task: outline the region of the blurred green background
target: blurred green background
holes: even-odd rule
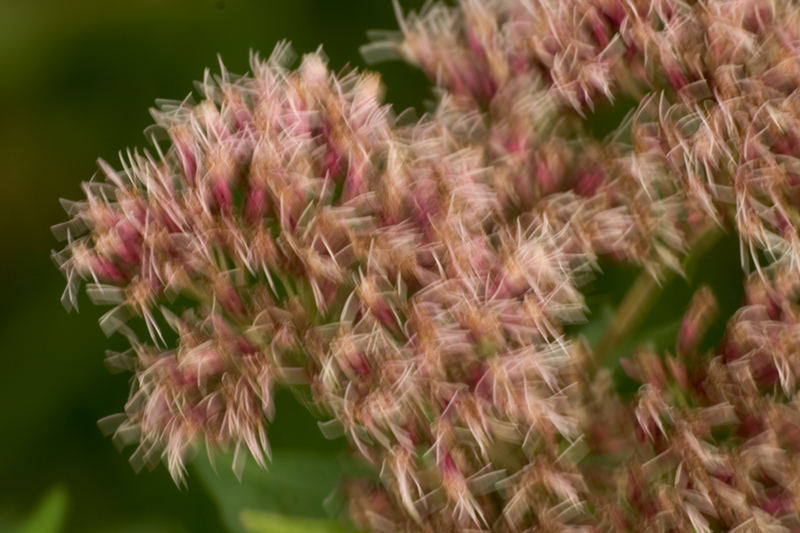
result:
[[[224,519],[211,492],[221,489],[191,474],[187,489],[178,490],[163,467],[135,474],[127,461],[130,450],[118,451],[96,426],[98,418],[120,411],[127,396],[129,375],[111,375],[102,363],[105,348],[121,348],[120,339],[105,339],[96,323],[101,311],[81,299],[81,314],[67,314],[58,301],[65,282],[49,258],[50,249],[61,247],[49,231],[50,226],[66,219],[57,199],[81,197],[79,183],[93,176],[97,156],[115,163],[119,149],[146,145],[142,130],[152,122],[147,111],[156,98],[183,99],[207,66],[216,69],[218,52],[231,72],[245,72],[250,48],[267,55],[280,39],[289,39],[298,53],[312,52],[322,42],[334,68],[364,64],[358,53],[369,29],[397,28],[390,0],[227,0],[106,2],[101,0],[3,0],[0,4],[0,164],[3,193],[0,202],[0,354],[0,531],[137,532],[226,531]],[[311,419],[283,397],[271,435],[276,455],[339,453],[341,442],[323,442]],[[405,65],[395,63],[378,66],[390,88],[387,97],[400,110],[420,103],[430,95],[422,75]],[[309,477],[333,475],[322,467],[322,474],[309,467]],[[418,7],[419,2],[403,0],[404,8]],[[276,470],[275,475],[291,478],[291,471]],[[294,461],[307,465],[316,463],[295,457]],[[221,475],[229,465],[219,464]]]

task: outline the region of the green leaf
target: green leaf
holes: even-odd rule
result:
[[[241,522],[248,533],[347,533],[349,530],[337,521],[289,517],[269,512],[245,510],[240,513]]]
[[[32,514],[17,531],[17,533],[58,533],[62,528],[66,512],[68,498],[66,488],[60,485],[52,488],[40,501]]]
[[[215,457],[216,471],[205,457],[197,459],[193,464],[194,470],[199,476],[218,505],[224,522],[233,532],[274,531],[348,531],[341,526],[336,530],[330,529],[335,522],[329,520],[322,503],[336,493],[343,475],[359,473],[359,465],[340,454],[327,454],[311,450],[275,450],[267,470],[261,469],[251,459],[246,466],[240,483],[230,468],[231,454]],[[301,528],[312,524],[323,529]]]
[[[233,454],[216,454],[213,467],[203,453],[192,464],[193,473],[206,487],[209,494],[216,503],[223,521],[231,532],[250,533],[254,531],[353,531],[335,521],[344,505],[344,499],[339,489],[343,477],[373,475],[371,469],[348,452],[344,439],[326,440],[317,427],[317,421],[288,390],[278,390],[275,398],[277,415],[269,429],[270,439],[273,446],[272,459],[264,470],[248,457],[240,482],[231,470]],[[331,529],[335,525],[340,529]]]

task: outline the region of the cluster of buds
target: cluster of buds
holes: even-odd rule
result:
[[[730,319],[717,355],[699,353],[697,347],[705,331],[702,313],[714,305],[712,293],[705,287],[696,294],[681,328],[675,355],[662,356],[643,350],[623,366],[630,376],[643,384],[632,405],[619,404],[608,417],[621,417],[634,424],[639,443],[629,443],[626,472],[618,472],[621,490],[628,496],[625,509],[617,507],[617,527],[661,531],[793,531],[800,527],[800,419],[796,380],[800,367],[798,356],[798,279],[784,270],[767,281],[751,276],[746,304]],[[617,423],[617,431],[631,433],[628,426]]]
[[[465,109],[483,109],[491,120],[491,131],[486,141],[493,149],[495,173],[509,176],[530,203],[552,190],[569,189],[585,195],[615,181],[635,181],[637,188],[615,185],[622,196],[615,201],[634,205],[632,212],[649,212],[655,198],[717,221],[735,206],[735,225],[742,242],[744,265],[800,260],[794,190],[800,178],[798,124],[800,113],[796,88],[800,83],[797,44],[800,34],[800,12],[791,0],[706,0],[694,3],[677,0],[489,0],[462,0],[455,8],[435,3],[420,15],[411,15],[401,23],[401,33],[384,35],[364,51],[385,57],[390,52],[419,66]],[[613,101],[633,101],[631,113],[607,142],[599,146],[586,132],[587,112]],[[514,182],[515,173],[536,185],[533,191]],[[662,262],[668,247],[655,251]],[[638,261],[646,259],[646,251],[639,250]],[[620,165],[607,164],[615,158]]]
[[[202,101],[163,102],[153,111],[152,150],[128,152],[119,171],[100,161],[104,180],[84,184],[85,201],[64,203],[71,220],[55,228],[68,245],[53,255],[68,279],[63,303],[75,307],[81,279],[94,302],[113,306],[100,320],[105,332],[125,334],[132,348],[109,359],[136,375],[125,413],[106,421],[119,440],[137,443],[136,464],[165,461],[175,481],[183,481],[185,461],[196,448],[233,448],[235,472],[249,454],[262,466],[269,457],[268,429],[276,386],[307,390],[325,436],[344,435],[377,476],[347,483],[352,521],[371,531],[531,530],[784,531],[800,522],[799,410],[795,377],[800,370],[796,302],[800,276],[796,182],[800,173],[800,104],[795,89],[800,77],[800,8],[788,0],[488,0],[463,0],[455,7],[433,4],[420,14],[400,17],[401,30],[364,47],[369,58],[396,54],[425,70],[439,90],[436,108],[413,124],[398,120],[384,102],[377,74],[330,71],[321,51],[304,56],[296,69],[288,45],[280,44],[267,60],[252,56],[250,75],[206,74],[200,86]],[[581,288],[603,257],[640,266],[656,279],[680,268],[693,232],[715,225],[735,231],[741,240],[743,265],[758,270],[748,281],[746,305],[731,320],[717,358],[699,351],[715,302],[707,289],[696,294],[680,330],[675,356],[641,351],[623,368],[643,385],[633,403],[621,397],[584,342],[567,336],[568,326],[588,319]],[[631,101],[629,115],[603,140],[592,132],[592,116],[600,107]]]

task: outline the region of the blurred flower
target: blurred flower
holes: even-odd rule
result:
[[[800,257],[797,233],[797,85],[800,8],[788,0],[620,1],[464,0],[454,7],[431,3],[419,14],[400,15],[400,33],[384,33],[364,50],[370,58],[397,55],[417,65],[437,84],[438,100],[432,111],[413,124],[401,124],[383,102],[379,76],[355,71],[331,74],[321,51],[305,56],[294,70],[288,45],[280,44],[267,60],[252,56],[250,75],[204,74],[201,101],[163,102],[154,110],[153,151],[127,152],[120,172],[100,161],[105,180],[84,184],[85,201],[64,203],[72,220],[55,228],[68,245],[53,255],[68,279],[64,302],[74,307],[80,278],[95,302],[115,306],[100,319],[104,331],[127,335],[132,351],[113,360],[135,371],[134,387],[123,416],[108,420],[118,438],[140,443],[133,457],[145,465],[163,458],[176,481],[183,480],[185,458],[203,443],[209,453],[232,446],[237,472],[247,451],[262,467],[270,455],[266,428],[273,414],[272,393],[277,386],[308,387],[325,435],[345,435],[356,451],[380,473],[379,482],[347,482],[353,521],[374,531],[529,530],[784,530],[799,525],[796,310]],[[674,357],[643,348],[622,366],[642,386],[632,400],[620,396],[583,341],[570,337],[570,326],[588,319],[581,288],[596,270],[600,256],[641,266],[658,281],[669,271],[679,272],[693,236],[713,224],[737,232],[743,264],[757,271],[747,281],[747,302],[730,320],[718,355],[699,353],[716,306],[710,288],[698,291],[679,330]],[[602,107],[632,101],[629,115],[603,140],[592,134],[593,115]]]

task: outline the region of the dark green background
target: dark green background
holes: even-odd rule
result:
[[[49,231],[50,226],[66,219],[57,199],[80,197],[79,183],[93,176],[97,156],[116,163],[119,149],[145,145],[143,130],[152,122],[147,111],[156,98],[182,99],[207,67],[216,68],[218,52],[233,73],[246,71],[250,48],[267,55],[280,39],[290,39],[298,53],[312,52],[321,43],[336,70],[347,64],[364,65],[357,52],[369,29],[397,28],[390,0],[297,0],[277,1],[227,0],[110,2],[102,0],[0,1],[0,208],[0,448],[0,531],[11,530],[27,517],[48,490],[59,485],[68,496],[65,532],[121,531],[222,531],[216,507],[199,481],[190,479],[188,490],[178,491],[163,468],[135,474],[127,461],[130,450],[120,452],[96,428],[97,419],[120,410],[127,395],[129,375],[110,375],[103,363],[104,349],[120,345],[119,339],[106,339],[95,323],[101,312],[82,298],[81,314],[67,314],[58,301],[65,282],[49,258],[50,249],[60,246]],[[271,435],[276,447],[324,446],[310,420],[284,401]],[[429,95],[421,75],[406,65],[396,63],[379,66],[390,89],[387,96],[399,109],[418,104]],[[420,3],[406,0],[401,3],[408,9]]]

